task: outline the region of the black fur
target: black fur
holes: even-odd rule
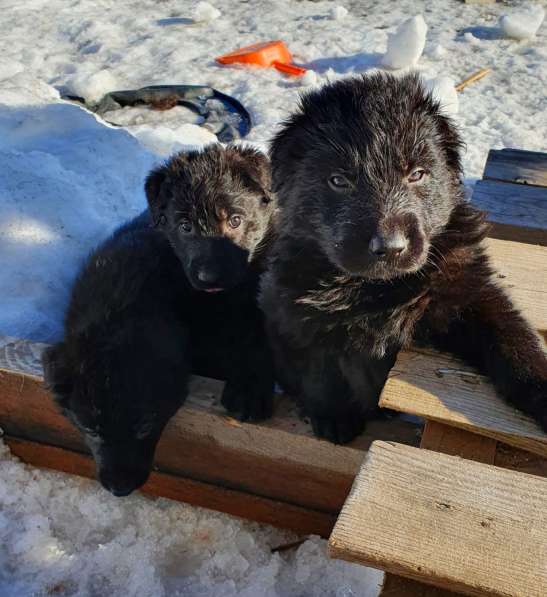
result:
[[[115,495],[126,495],[146,481],[151,468],[155,447],[167,422],[185,400],[190,371],[227,380],[223,403],[242,417],[261,418],[270,415],[273,389],[273,367],[263,330],[262,316],[256,304],[256,293],[274,205],[269,196],[269,169],[265,156],[246,149],[211,147],[203,152],[178,155],[150,175],[145,186],[155,220],[163,220],[162,228],[154,227],[149,211],[122,227],[91,255],[75,283],[65,322],[65,339],[46,351],[43,358],[45,380],[61,409],[81,431],[96,460],[98,480]],[[246,210],[249,221],[243,234],[230,240],[217,227],[219,210]],[[195,288],[192,265],[197,261],[204,270],[219,275],[214,287],[222,286],[224,290],[209,294]],[[192,234],[178,234],[176,223],[168,213],[187,209],[193,212],[189,216],[196,225]],[[159,209],[158,196],[164,202]]]
[[[279,236],[275,243],[271,268],[263,278],[261,299],[275,351],[279,376],[289,392],[299,396],[317,434],[337,442],[349,441],[363,429],[366,418],[376,411],[378,396],[399,350],[413,339],[455,353],[488,374],[501,394],[547,428],[547,361],[538,338],[493,281],[491,268],[480,243],[487,231],[484,215],[465,201],[459,181],[461,141],[452,123],[440,113],[439,105],[425,92],[415,74],[400,78],[381,74],[333,83],[304,97],[299,110],[288,120],[273,141],[271,152],[274,186],[280,205]]]

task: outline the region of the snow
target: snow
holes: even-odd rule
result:
[[[333,20],[339,20],[343,19],[348,15],[348,11],[344,6],[338,5],[333,7],[332,7],[330,11],[330,18]]]
[[[53,472],[40,471],[19,462],[0,441],[0,595],[23,597],[34,595],[110,595],[114,597],[158,597],[179,595],[186,597],[320,597],[371,597],[377,594],[382,575],[377,571],[327,558],[325,541],[312,536],[296,549],[272,553],[271,548],[292,542],[297,538],[290,533],[164,499],[135,494],[123,499],[116,498],[105,491],[96,482]]]
[[[403,22],[394,33],[390,34],[387,43],[387,50],[382,60],[382,65],[391,69],[397,69],[408,68],[416,65],[423,52],[425,45],[427,29],[427,25],[422,15],[418,15]]]
[[[502,16],[500,20],[500,26],[502,30],[508,37],[520,40],[525,40],[534,37],[539,29],[545,17],[545,11],[543,7],[539,5],[531,5],[523,9],[518,9],[507,15]]]
[[[448,115],[452,116],[458,113],[459,105],[458,93],[455,88],[455,81],[449,77],[442,76],[425,82],[426,88],[430,90],[434,98],[440,102],[443,112]]]
[[[193,15],[194,21],[199,22],[205,22],[212,21],[219,18],[221,16],[221,12],[216,8],[207,2],[199,2],[196,6],[194,10]]]
[[[204,84],[240,99],[252,115],[254,127],[246,140],[266,149],[268,140],[308,87],[380,68],[390,34],[413,15],[422,14],[427,24],[427,49],[415,65],[449,110],[454,85],[482,67],[493,67],[489,74],[457,95],[459,111],[451,113],[467,145],[463,160],[468,195],[482,172],[489,148],[512,147],[546,151],[547,28],[541,26],[534,37],[517,43],[500,35],[499,17],[509,9],[502,3],[470,4],[453,1],[403,0],[387,4],[369,0],[343,0],[349,15],[339,20],[331,18],[339,2],[278,0],[233,1],[218,19],[194,22],[195,2],[187,0],[136,0],[129,5],[115,0],[30,0],[3,7],[0,31],[0,333],[50,342],[58,338],[71,282],[86,253],[118,225],[145,207],[142,185],[148,170],[172,150],[211,142],[215,137],[183,108],[162,112],[134,109],[106,115],[124,126],[113,127],[83,108],[60,100],[59,91],[76,90],[95,100],[108,91],[139,88],[156,84]],[[269,548],[285,540],[283,533],[164,500],[153,500],[137,495],[118,501],[92,482],[24,467],[4,451],[0,459],[0,595],[58,594],[177,595],[259,594],[344,597],[376,594],[377,573],[326,560],[324,542],[314,538],[298,550],[272,556]],[[273,69],[221,67],[213,58],[241,46],[270,39],[284,40],[298,62],[311,70],[301,78],[288,78]],[[402,49],[405,64],[418,36],[409,35],[412,48]],[[198,549],[187,538],[210,536]]]
[[[81,72],[77,74],[67,82],[66,90],[68,94],[84,98],[87,104],[94,104],[99,102],[106,93],[117,90],[117,81],[109,69],[103,69],[93,73]]]
[[[436,44],[427,51],[427,56],[433,60],[437,60],[438,61],[443,59],[443,58],[446,54],[446,50],[442,45],[438,44]]]

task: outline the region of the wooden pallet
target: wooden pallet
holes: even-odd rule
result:
[[[388,499],[386,490],[378,500],[372,497],[376,489],[366,472],[356,484],[330,540],[333,556],[362,561],[387,570],[381,597],[448,597],[455,594],[536,597],[547,595],[547,537],[546,510],[547,445],[544,433],[526,417],[504,404],[484,386],[491,387],[484,378],[445,355],[425,352],[401,355],[386,384],[380,402],[382,406],[424,417],[426,421],[420,448],[457,456],[468,460],[449,460],[433,453],[403,452],[414,455],[404,470],[400,470],[404,457],[389,465],[384,472],[392,487],[406,477],[406,489],[413,491],[417,501],[404,513],[415,521],[414,513],[429,504],[431,517],[410,531],[396,522],[393,512],[399,509],[401,496]],[[509,269],[519,276],[519,290],[510,283],[507,290],[534,327],[545,337],[547,298],[544,292],[547,234],[547,154],[509,150],[491,150],[485,169],[485,180],[476,185],[473,201],[493,212],[492,244],[504,243],[503,254],[493,259],[499,272],[505,274],[510,254],[520,253],[524,260]],[[421,485],[440,462],[443,480],[436,477],[430,488],[448,497],[429,503]],[[366,525],[365,510],[369,507],[380,507],[372,518],[387,517],[388,523],[377,538]],[[540,270],[526,267],[527,250],[537,253]],[[485,514],[486,526],[479,530],[474,517],[479,513]],[[455,509],[449,500],[455,495],[464,498]],[[363,469],[378,471],[370,456]],[[347,527],[350,518],[363,532]],[[528,498],[532,500],[528,510],[522,507]],[[454,527],[449,526],[458,516],[463,516]],[[530,291],[523,302],[524,288]],[[436,547],[425,553],[427,545]],[[379,444],[381,453],[387,445]],[[526,518],[529,527],[522,527]]]
[[[158,446],[154,473],[142,490],[302,532],[328,536],[369,447],[374,440],[386,440],[415,446],[419,444],[422,424],[400,420],[371,422],[363,435],[347,446],[336,446],[314,437],[308,423],[299,419],[293,403],[285,397],[278,397],[275,418],[262,424],[241,423],[227,416],[218,402],[223,383],[212,380],[196,379],[187,403],[169,423]],[[60,415],[42,386],[39,356],[45,346],[23,340],[0,338],[0,425],[13,452],[27,463],[93,477],[93,464],[78,433],[66,419]],[[499,279],[539,332],[547,334],[547,277],[547,241],[537,246],[490,238],[487,248],[502,275]],[[545,437],[528,419],[522,418],[518,429],[511,428],[501,415],[507,407],[494,395],[488,381],[483,380],[473,388],[475,401],[489,410],[494,399],[500,414],[495,420],[483,420],[483,427],[494,435],[495,450],[516,453],[506,443],[534,450],[537,455],[544,453]],[[421,384],[430,383],[429,390],[421,393],[437,404],[443,404],[444,388],[466,383],[460,377],[471,379],[473,372],[457,361],[429,353],[426,357]],[[396,371],[400,371],[413,359],[424,359],[424,353],[411,352],[400,355]],[[384,400],[395,390],[396,378],[392,375]],[[525,446],[519,438],[525,427]],[[448,415],[440,414],[438,420],[446,421]],[[419,383],[409,378],[407,384]],[[498,214],[491,218],[495,225]]]

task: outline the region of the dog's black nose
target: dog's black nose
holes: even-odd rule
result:
[[[408,242],[406,238],[400,234],[395,234],[388,237],[377,235],[372,238],[369,244],[369,252],[379,259],[391,259],[399,257],[407,248]]]

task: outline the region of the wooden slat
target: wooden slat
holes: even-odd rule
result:
[[[147,482],[141,489],[144,493],[186,502],[196,506],[212,509],[243,518],[249,518],[256,521],[291,530],[303,534],[318,534],[327,538],[335,522],[335,515],[320,512],[206,483],[163,473],[153,472]],[[92,458],[86,455],[60,448],[19,439],[7,437],[5,439],[13,454],[26,462],[31,462],[36,466],[55,470],[90,478],[94,478],[94,464]]]
[[[518,449],[498,441],[494,463],[496,466],[543,477],[547,477],[547,458],[531,453],[527,451]]]
[[[547,247],[493,239],[486,239],[485,244],[493,265],[497,272],[495,280],[508,294],[512,300],[532,326],[547,338]]]
[[[426,421],[420,445],[421,448],[456,456],[472,460],[486,464],[494,464],[496,456],[497,446],[498,442],[494,439],[432,421]]]
[[[380,399],[380,406],[407,413],[474,432],[547,457],[547,436],[534,421],[499,398],[488,380],[454,357],[430,351],[401,353],[394,367],[390,373]]]
[[[524,185],[510,184],[492,180],[483,180],[477,182],[473,190],[472,203],[488,212],[488,219],[493,225],[489,236],[501,239],[533,244],[547,245],[547,188]]]
[[[484,171],[483,178],[513,183],[524,184],[547,187],[547,153],[510,149],[506,148],[501,150],[490,150]]]
[[[329,552],[332,557],[365,564],[407,577],[471,595],[527,597],[544,597],[547,584],[547,480],[541,478],[430,451],[386,442],[373,443],[329,540]]]
[[[299,419],[295,404],[286,397],[277,397],[275,418],[261,424],[242,423],[228,416],[220,404],[222,382],[195,377],[186,405],[169,422],[158,445],[155,464],[159,471],[332,514],[340,510],[370,443],[379,437],[415,444],[419,442],[419,424],[396,420],[371,422],[364,433],[348,446],[336,446],[314,437],[309,425]],[[21,341],[4,340],[0,345],[0,425],[7,435],[77,451],[86,451],[79,433],[57,410],[38,376],[40,347]],[[8,359],[12,364],[14,360],[32,374],[1,370]]]
[[[453,597],[461,594],[446,589],[442,589],[413,580],[391,574],[385,574],[384,582],[379,597]]]

